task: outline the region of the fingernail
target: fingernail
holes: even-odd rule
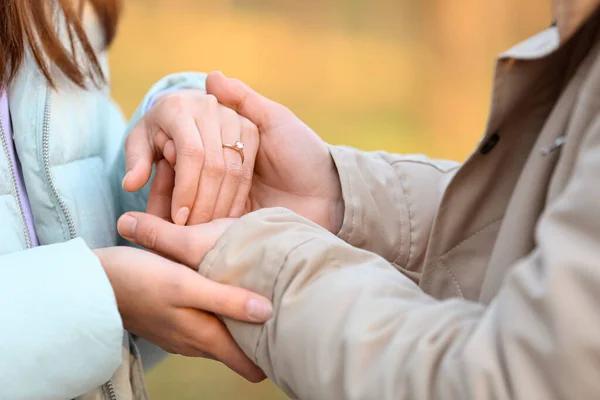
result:
[[[122,181],[122,187],[124,188],[125,183],[127,179],[131,172],[132,171],[128,171],[125,175]]]
[[[273,313],[273,308],[270,302],[262,300],[254,299],[250,299],[247,304],[247,313],[250,320],[254,322],[265,322],[270,319]]]
[[[123,215],[119,220],[117,226],[119,232],[122,237],[126,238],[134,238],[136,229],[137,221],[134,217],[127,215]]]
[[[179,225],[184,225],[186,224],[190,214],[190,209],[187,207],[182,207],[177,213],[175,217],[175,223]]]

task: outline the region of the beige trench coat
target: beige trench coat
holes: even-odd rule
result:
[[[244,286],[274,300],[275,317],[263,326],[226,320],[230,331],[247,354],[291,397],[310,400],[359,399],[600,399],[600,24],[597,12],[600,0],[553,0],[557,24],[498,57],[492,108],[485,136],[470,158],[461,166],[424,157],[365,152],[332,146],[331,152],[339,171],[345,204],[344,226],[337,237],[285,209],[269,209],[250,214],[228,230],[200,266],[200,273],[218,281]]]

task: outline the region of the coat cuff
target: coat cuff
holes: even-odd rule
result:
[[[398,176],[389,162],[376,153],[367,153],[351,148],[339,146],[330,146],[329,149],[339,174],[345,208],[343,222],[338,237],[352,246],[373,252],[383,257],[390,262],[406,263],[410,244],[410,214],[404,190]]]

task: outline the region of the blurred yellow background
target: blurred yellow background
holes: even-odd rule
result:
[[[216,69],[243,80],[265,95],[288,106],[330,143],[350,145],[368,150],[382,149],[394,152],[420,152],[436,157],[463,160],[475,145],[484,128],[489,101],[495,55],[549,25],[552,17],[549,0],[181,0],[124,0],[125,8],[117,40],[111,51],[113,95],[130,116],[150,86],[167,73],[185,70],[211,71]],[[171,357],[148,374],[151,399],[257,399],[266,400],[287,398],[269,382],[257,385],[248,384],[215,362]]]

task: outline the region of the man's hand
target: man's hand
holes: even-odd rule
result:
[[[260,135],[260,145],[257,156],[249,203],[246,212],[268,207],[285,207],[309,219],[336,234],[341,227],[344,209],[340,182],[336,167],[326,145],[318,135],[285,107],[262,96],[240,81],[227,78],[219,72],[212,72],[206,80],[207,93],[214,95],[220,103],[229,107],[252,122],[258,127]]]
[[[257,382],[265,378],[264,374],[241,350],[232,338],[224,325],[214,314],[248,322],[261,323],[269,319],[272,312],[272,306],[267,299],[243,289],[210,281],[187,267],[146,251],[124,247],[112,247],[95,251],[101,262],[113,287],[125,328],[129,331],[156,344],[171,353],[195,357],[204,357],[219,360],[250,381]],[[149,236],[142,243],[151,243],[157,237],[157,244],[162,244],[155,232],[145,231]],[[210,232],[216,237],[225,229],[224,225]],[[121,219],[119,227],[123,228],[125,222]],[[173,225],[160,219],[163,223]]]

